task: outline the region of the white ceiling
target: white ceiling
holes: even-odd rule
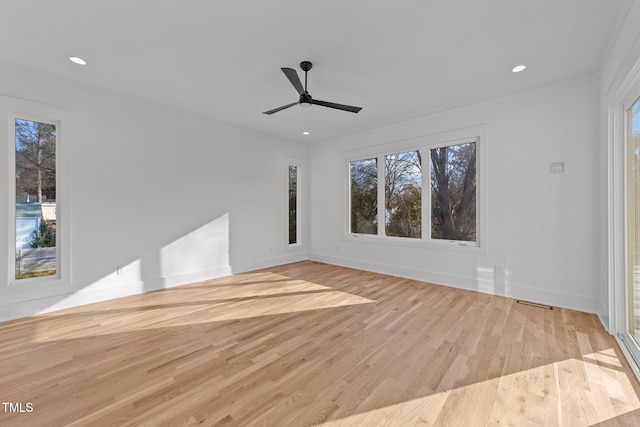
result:
[[[2,59],[179,108],[239,126],[301,142],[313,142],[344,135],[478,100],[486,99],[582,75],[598,73],[632,0],[235,0],[0,0],[0,55]],[[262,112],[297,100],[297,94],[279,67],[298,68],[301,60],[313,61],[308,90],[314,98],[364,107],[358,115],[316,106],[306,109],[296,106],[267,117]],[[70,55],[82,56],[90,63],[84,67],[73,65],[66,59]],[[517,75],[510,69],[521,62],[529,67]],[[312,133],[303,137],[303,129]]]

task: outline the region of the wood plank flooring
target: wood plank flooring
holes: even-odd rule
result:
[[[0,406],[0,426],[157,426],[161,425],[254,426],[624,426],[640,426],[640,388],[613,338],[606,333],[594,315],[561,309],[548,310],[517,304],[514,300],[306,261],[4,323],[0,323],[0,399],[4,402],[32,404],[32,412],[11,412]]]

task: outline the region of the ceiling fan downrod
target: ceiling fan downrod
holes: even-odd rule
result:
[[[312,69],[312,63],[309,61],[302,61],[300,64],[301,69],[305,72],[305,83],[304,88],[305,92],[308,92],[307,87],[307,72]]]

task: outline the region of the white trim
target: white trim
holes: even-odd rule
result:
[[[629,328],[627,280],[627,227],[626,223],[627,207],[626,194],[627,182],[626,127],[627,123],[626,110],[640,95],[640,60],[638,60],[608,105],[608,192],[608,247],[609,311],[609,332],[615,336],[625,356],[637,376],[639,376],[640,350],[628,333]]]
[[[591,313],[597,313],[598,302],[596,298],[592,298],[579,294],[572,294],[534,288],[510,282],[506,283],[497,278],[492,279],[479,277],[471,277],[454,274],[445,274],[428,270],[422,270],[381,263],[312,252],[308,255],[310,260],[351,268],[415,280],[423,282],[484,293],[492,295],[537,302],[543,304]]]
[[[30,115],[18,115],[10,113],[8,126],[9,128],[9,141],[8,146],[10,151],[8,172],[9,172],[9,208],[9,241],[14,244],[9,252],[10,260],[8,266],[8,286],[22,286],[34,283],[55,281],[61,279],[61,249],[60,238],[63,230],[58,227],[58,222],[59,216],[58,212],[59,200],[56,194],[56,275],[25,279],[15,280],[16,271],[15,267],[16,251],[15,245],[16,231],[16,190],[15,185],[16,163],[16,135],[15,131],[16,125],[16,120],[21,120],[47,124],[55,126],[56,136],[55,146],[56,158],[56,192],[58,188],[58,160],[60,157],[60,149],[62,138],[62,124],[60,120],[53,120],[41,117],[37,117]]]
[[[286,214],[287,221],[287,250],[294,250],[299,251],[305,247],[304,230],[304,224],[303,217],[304,213],[303,206],[303,202],[304,192],[302,191],[304,182],[304,164],[303,160],[287,158],[287,216]],[[289,197],[288,193],[289,177],[289,168],[292,166],[296,167],[296,243],[292,244],[288,243],[289,234],[288,213],[288,203]]]
[[[624,286],[626,274],[625,269],[625,249],[624,224],[625,198],[624,191],[625,173],[624,136],[619,134],[621,125],[618,123],[622,114],[621,107],[611,105],[608,110],[609,142],[608,140],[609,158],[608,172],[609,184],[608,205],[609,215],[608,225],[609,231],[609,257],[608,261],[609,279],[609,287],[610,333],[615,334],[620,330],[624,330],[624,324],[620,324],[620,316],[615,313],[625,312],[624,303],[619,297],[624,294]],[[622,293],[617,292],[622,285]]]
[[[378,201],[377,212],[377,227],[376,234],[354,233],[351,232],[351,161],[356,161],[375,160],[377,169],[377,180],[379,179],[380,173],[380,161],[378,156],[366,156],[368,157],[353,159],[347,159],[345,162],[345,175],[341,181],[346,184],[341,187],[346,189],[343,194],[347,195],[342,199],[346,201],[346,209],[341,210],[346,219],[343,222],[343,235],[345,238],[349,236],[357,237],[368,236],[377,236],[381,234],[380,219],[381,210],[379,200],[383,200],[380,196],[384,197],[384,189],[377,183],[377,197]]]
[[[5,218],[8,233],[4,257],[5,261],[6,283],[5,293],[6,297],[18,294],[29,293],[36,291],[63,293],[71,287],[71,213],[65,209],[70,205],[71,193],[70,189],[71,179],[69,146],[71,138],[72,116],[71,112],[64,109],[3,96],[0,96],[0,113],[5,115],[8,128],[6,129],[7,141],[6,181],[7,213]],[[47,276],[39,278],[15,280],[15,118],[53,124],[56,125],[56,238],[57,271],[55,276]]]
[[[7,321],[34,315],[105,301],[127,296],[141,294],[156,290],[170,288],[210,280],[222,277],[284,264],[307,260],[307,254],[303,252],[288,255],[237,263],[204,271],[173,276],[160,277],[142,281],[138,280],[115,285],[111,284],[107,287],[92,287],[78,290],[54,293],[50,293],[43,297],[42,292],[32,294],[34,296],[28,300],[2,301],[7,304],[0,305],[0,322]]]
[[[385,190],[385,160],[384,158],[386,154],[378,154],[376,158],[377,174],[377,178],[376,182],[377,186],[377,233],[376,237],[380,239],[387,239],[385,227],[386,229]],[[345,183],[351,187],[351,182],[350,180]],[[346,213],[350,218],[351,211]],[[364,236],[370,236],[369,234]]]
[[[232,273],[235,274],[253,271],[272,267],[296,262],[308,260],[308,255],[306,251],[302,251],[300,252],[292,253],[281,256],[274,257],[257,260],[234,262],[232,266]]]
[[[621,334],[616,334],[615,338],[624,356],[636,377],[640,382],[640,365],[636,362],[636,358],[632,355],[631,348],[631,344],[627,342],[628,338]]]

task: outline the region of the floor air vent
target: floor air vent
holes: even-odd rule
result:
[[[540,304],[537,303],[520,300],[516,300],[517,303],[520,304],[526,305],[539,308],[550,310],[553,310],[553,307],[548,305]]]

